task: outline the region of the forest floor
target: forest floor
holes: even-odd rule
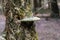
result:
[[[47,20],[44,19],[46,18],[41,18],[40,20],[35,22],[36,24],[36,31],[38,35],[38,39],[41,40],[60,40],[60,19],[49,18],[48,22]]]
[[[35,21],[36,27],[36,31],[38,35],[38,39],[41,40],[60,40],[60,19],[49,18],[49,20],[45,20],[45,18],[40,18],[40,20],[39,21]],[[5,18],[2,14],[0,17],[0,35],[1,33],[5,27],[4,23],[5,25]]]

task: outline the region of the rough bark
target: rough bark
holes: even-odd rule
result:
[[[21,20],[22,16],[20,15],[19,15],[18,11],[14,9],[15,6],[11,3],[12,2],[8,0],[5,7],[6,12],[5,10],[6,22],[6,26],[4,34],[6,35],[5,38],[7,40],[38,40],[36,35],[35,26],[33,24],[34,22],[30,21],[32,22],[23,22],[19,23],[21,22],[17,23],[14,21],[19,20]],[[19,3],[18,2],[18,4],[19,4]],[[22,8],[22,10],[23,10],[23,9]],[[29,8],[29,10],[30,10],[30,9]],[[21,10],[20,9],[20,11],[21,11]]]

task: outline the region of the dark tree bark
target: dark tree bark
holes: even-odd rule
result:
[[[41,7],[41,0],[39,0],[39,7]]]
[[[37,0],[34,0],[34,7],[37,8],[38,6]]]
[[[38,6],[37,0],[34,0],[34,11],[36,11],[36,9]]]
[[[51,10],[52,14],[51,12],[51,17],[59,17],[59,9],[57,4],[57,0],[51,0]]]

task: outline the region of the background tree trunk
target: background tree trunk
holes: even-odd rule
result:
[[[42,3],[41,5],[41,0],[39,0],[39,7],[41,7]]]
[[[37,0],[34,0],[34,12],[35,12],[38,6],[38,4]]]
[[[59,9],[57,4],[57,0],[51,0],[51,17],[59,17]]]

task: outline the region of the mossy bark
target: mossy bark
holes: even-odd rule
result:
[[[16,24],[16,20],[21,20],[22,16],[20,15],[19,15],[18,11],[14,9],[15,6],[11,3],[12,2],[8,0],[5,7],[6,12],[5,10],[6,21],[6,25],[5,32],[4,31],[5,36],[4,36],[6,40],[38,40],[36,34],[34,22],[32,21],[28,22],[30,21],[22,22],[24,21],[17,23]],[[20,9],[19,11],[21,11]]]

